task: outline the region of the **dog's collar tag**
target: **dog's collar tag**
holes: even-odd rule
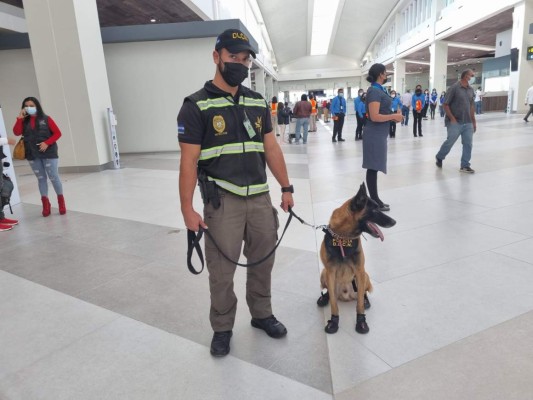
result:
[[[332,246],[337,247],[341,247],[341,249],[344,247],[353,247],[353,239],[344,239],[340,238],[338,239],[334,237],[332,239]]]

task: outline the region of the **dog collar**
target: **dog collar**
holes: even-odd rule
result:
[[[358,240],[359,236],[349,237],[343,236],[336,233],[328,226],[322,229],[326,235],[326,237],[331,236],[331,243],[330,241],[332,247],[339,247],[342,257],[345,258],[346,256],[344,248],[348,248],[353,251],[356,251],[358,246]]]

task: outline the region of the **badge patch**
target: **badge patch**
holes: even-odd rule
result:
[[[213,127],[215,130],[217,135],[220,135],[225,134],[228,132],[224,132],[226,127],[224,118],[220,115],[217,115],[213,117]]]
[[[255,127],[260,133],[262,130],[262,117],[260,116],[258,116],[255,123]]]
[[[185,129],[183,124],[178,123],[177,127],[178,135],[184,134],[185,133]]]

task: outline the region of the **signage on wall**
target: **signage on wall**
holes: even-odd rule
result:
[[[527,60],[533,60],[533,46],[529,46],[527,49]]]

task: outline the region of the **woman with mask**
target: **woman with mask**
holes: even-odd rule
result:
[[[66,214],[66,208],[62,185],[58,172],[58,147],[56,142],[61,136],[61,132],[52,118],[45,114],[39,101],[34,97],[26,97],[22,103],[22,107],[15,124],[13,128],[13,133],[17,136],[23,135],[26,152],[26,157],[32,170],[37,177],[39,190],[41,195],[42,207],[42,214],[45,218],[51,214],[51,204],[48,197],[48,179],[49,179],[57,195],[60,215]]]
[[[413,122],[413,133],[414,137],[417,137],[417,133],[418,131],[418,136],[422,137],[422,127],[421,123],[423,114],[423,110],[425,106],[425,96],[422,92],[421,85],[417,85],[415,91],[414,95],[412,97]]]
[[[377,175],[378,171],[385,173],[387,172],[387,138],[389,134],[390,126],[390,121],[401,122],[403,117],[398,106],[396,114],[392,112],[392,100],[382,85],[387,82],[387,73],[384,65],[378,63],[371,66],[366,80],[371,83],[371,87],[367,91],[366,98],[368,119],[366,125],[363,140],[363,168],[367,169],[366,177],[366,181],[370,197],[377,202],[381,211],[390,211],[390,206],[386,204],[379,198],[377,186]]]
[[[358,95],[354,100],[354,110],[356,115],[357,125],[355,135],[355,139],[356,141],[362,139],[362,132],[363,122],[358,112],[359,106],[362,100],[363,93],[364,93],[363,89],[359,89],[358,94]]]
[[[445,115],[444,107],[443,106],[446,94],[445,90],[441,95],[439,99],[439,108],[440,116],[442,117],[446,116]]]
[[[437,104],[438,99],[438,95],[436,89],[433,89],[429,99],[430,107],[430,115],[432,120],[436,119],[435,118],[435,112]]]
[[[425,120],[427,120],[427,113],[429,106],[430,95],[428,90],[427,88],[424,92],[425,102],[424,109],[423,107],[422,114],[422,118]]]
[[[392,101],[391,105],[391,109],[393,113],[401,112],[401,107],[402,109],[400,97],[398,97],[396,91],[392,90],[390,96],[391,94]],[[396,128],[397,121],[390,121],[390,126],[389,137],[391,138],[395,138]]]

